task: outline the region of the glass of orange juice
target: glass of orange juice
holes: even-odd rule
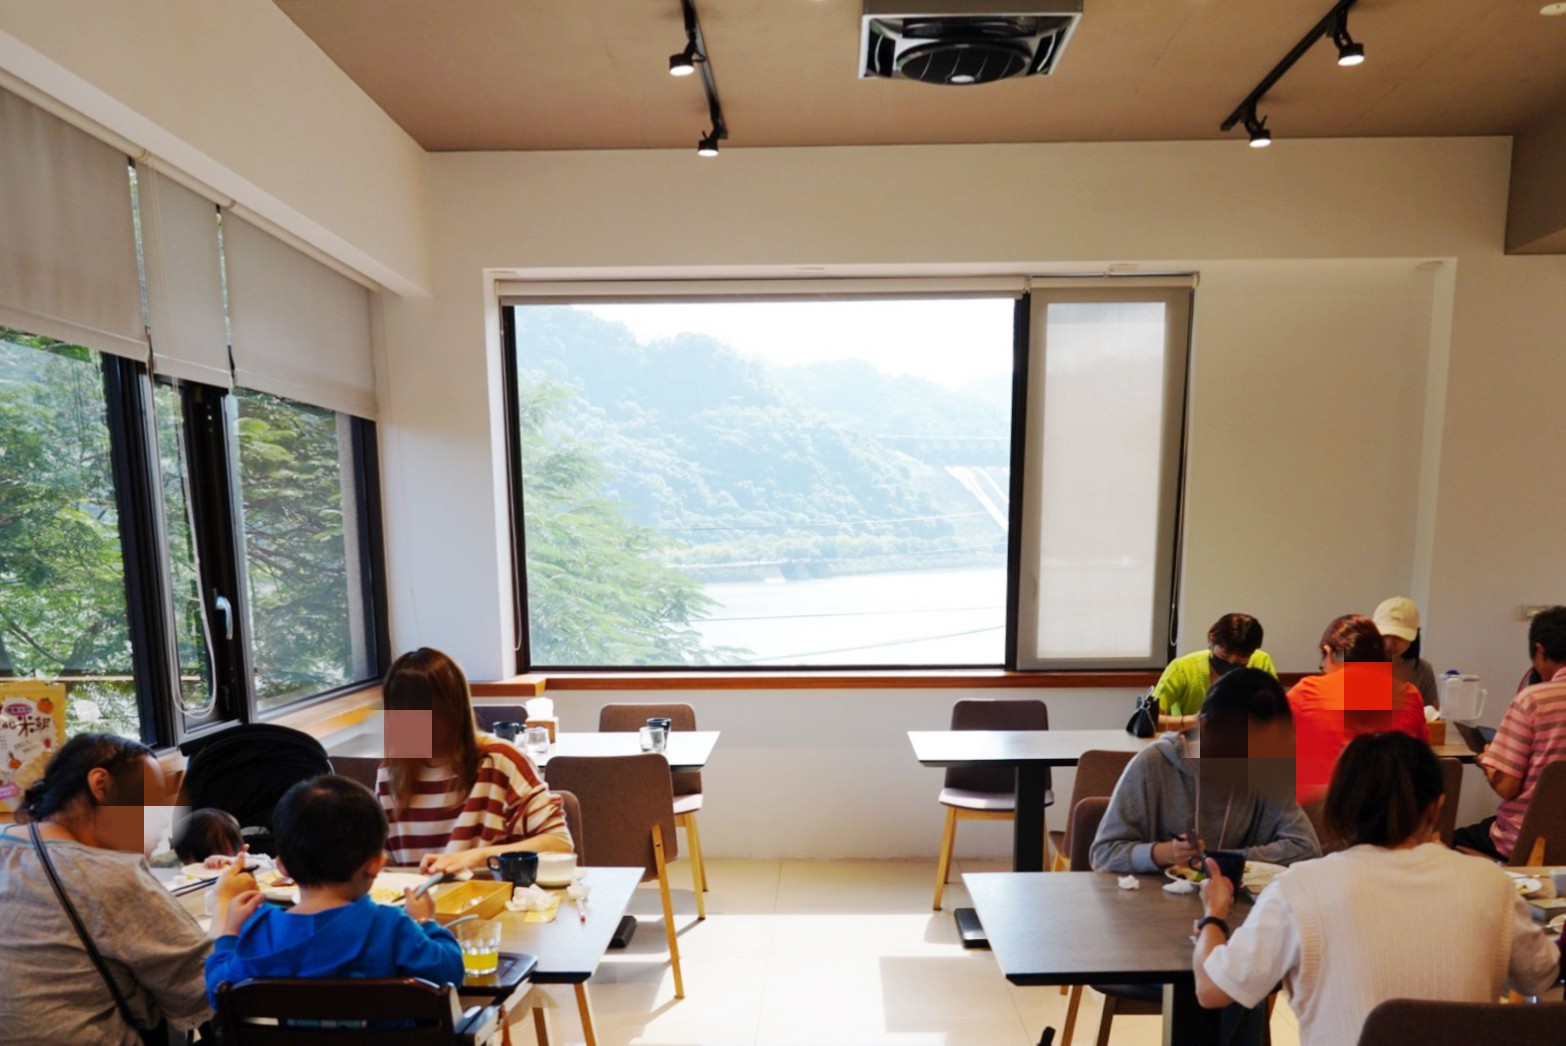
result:
[[[497,969],[501,935],[501,926],[498,920],[471,920],[455,927],[454,931],[462,950],[465,970],[469,976],[481,976],[494,973]]]

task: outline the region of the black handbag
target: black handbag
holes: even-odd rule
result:
[[[1126,726],[1127,732],[1138,738],[1151,738],[1156,735],[1160,706],[1155,694],[1149,693],[1136,697],[1136,708]]]
[[[165,1018],[152,1028],[143,1028],[139,1026],[96,946],[66,893],[39,834],[36,822],[28,825],[32,843],[54,891],[86,951],[111,994],[122,1018],[141,1038],[147,1046],[168,1046],[172,1043],[184,1043],[188,1041],[188,1035],[175,1034]]]

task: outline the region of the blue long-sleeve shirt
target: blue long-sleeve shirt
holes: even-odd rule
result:
[[[381,978],[415,976],[439,984],[462,984],[464,971],[461,948],[451,932],[433,921],[418,923],[399,908],[377,904],[366,895],[347,905],[312,914],[296,914],[272,905],[264,905],[243,924],[239,934],[218,938],[206,963],[205,974],[208,996],[215,1006],[217,986],[254,977],[325,978]]]

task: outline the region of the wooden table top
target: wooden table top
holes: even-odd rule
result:
[[[1049,873],[970,873],[963,876],[996,958],[1006,978],[1019,986],[1100,983],[1172,983],[1192,980],[1193,923],[1203,913],[1199,894],[1175,895],[1163,892],[1164,876],[1138,876],[1139,890],[1121,890],[1113,873],[1057,872]],[[1249,901],[1238,898],[1229,925],[1239,927],[1250,908]]]
[[[616,756],[642,754],[636,732],[560,732],[555,743],[542,755],[530,755],[541,769],[555,756]],[[710,759],[721,732],[717,731],[676,731],[670,733],[664,755],[673,771],[700,771]]]
[[[1083,752],[1091,750],[1139,753],[1152,740],[1138,738],[1123,730],[1099,729],[1095,730],[1053,730],[1035,731],[1005,730],[907,731],[917,759],[922,765],[934,767],[969,766],[1013,766],[1026,765],[1060,767],[1077,765]]]
[[[1454,758],[1466,764],[1472,764],[1476,762],[1477,754],[1464,742],[1459,740],[1454,743],[1435,744],[1431,746],[1432,750],[1438,758]]]
[[[588,980],[596,970],[642,878],[643,869],[632,868],[594,867],[587,869],[585,880],[589,887],[588,916],[583,921],[572,901],[563,899],[554,921],[547,923],[526,923],[522,913],[504,912],[497,918],[502,928],[501,951],[531,953],[539,959],[531,980],[535,983],[579,983]]]

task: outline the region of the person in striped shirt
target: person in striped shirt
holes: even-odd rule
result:
[[[457,872],[482,868],[491,856],[508,851],[571,851],[574,847],[565,821],[562,799],[547,790],[533,761],[510,743],[478,730],[466,677],[452,657],[432,648],[421,648],[398,657],[383,684],[387,755],[377,773],[376,793],[390,824],[388,847],[394,865],[418,865],[422,872]]]
[[[1505,860],[1510,859],[1525,813],[1543,769],[1547,764],[1566,758],[1566,607],[1558,606],[1535,615],[1529,630],[1530,661],[1542,682],[1522,689],[1511,701],[1494,738],[1477,760],[1491,787],[1503,799],[1495,816],[1462,828],[1454,834],[1454,843]]]

